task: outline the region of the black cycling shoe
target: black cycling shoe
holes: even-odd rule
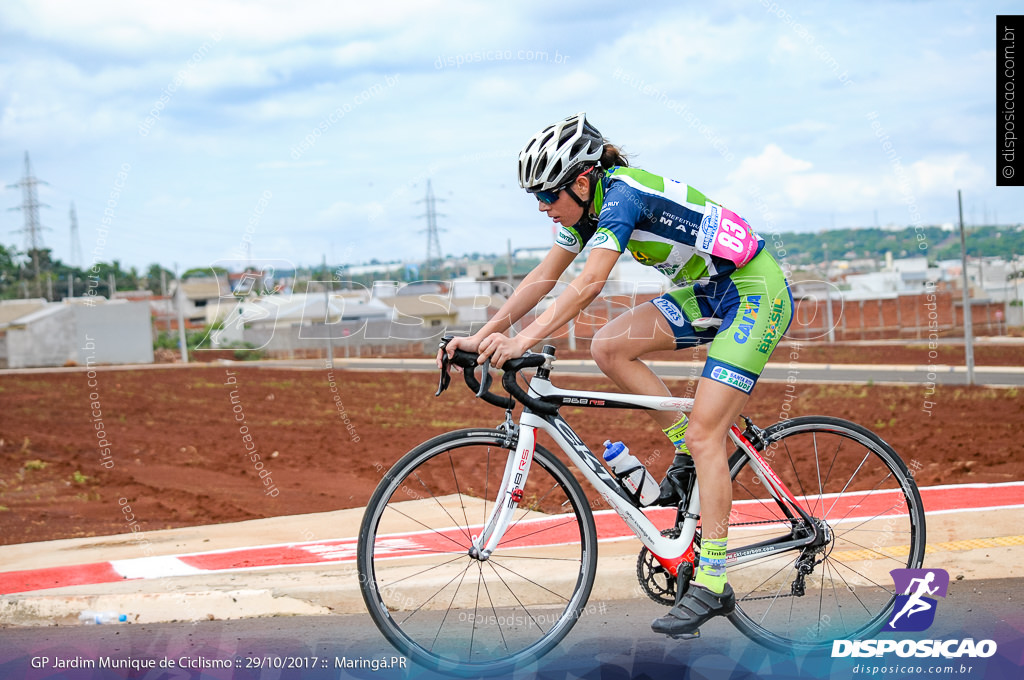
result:
[[[674,638],[692,639],[699,636],[699,627],[713,617],[731,614],[735,608],[735,596],[731,587],[727,582],[723,593],[719,595],[693,581],[683,596],[670,611],[667,615],[654,620],[651,627],[654,632],[667,635]]]
[[[688,496],[693,486],[693,481],[696,477],[695,466],[691,456],[687,454],[676,454],[672,463],[666,473],[666,477],[660,484],[660,496],[652,505],[673,507]]]

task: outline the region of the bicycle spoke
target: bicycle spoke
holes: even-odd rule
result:
[[[787,560],[785,564],[773,574],[764,579],[763,581],[753,588],[749,590],[747,596],[758,590],[783,571],[791,567],[791,563]],[[742,565],[738,568],[732,568],[728,570],[731,573],[744,570]],[[749,567],[754,563],[748,563],[745,567]],[[746,595],[742,598],[738,598],[738,600],[746,599]]]
[[[491,598],[490,591],[487,585],[486,579],[484,579],[484,588],[488,598],[492,613],[496,622],[498,621],[498,616],[497,611],[494,605],[493,598]],[[504,633],[500,625],[497,626],[500,636],[502,640],[502,644],[506,651],[509,650],[508,644],[505,638]],[[482,574],[482,563],[478,563]]]
[[[821,475],[821,471],[820,460],[816,454],[814,458],[815,466],[815,470],[818,482],[818,498],[815,502],[815,511],[822,500],[824,493],[824,487]]]
[[[456,578],[459,578],[459,574],[457,574],[432,595],[409,614],[402,623],[404,624],[416,614],[422,610],[424,606],[436,597],[455,581]],[[464,575],[471,565],[467,560],[467,566],[462,570],[461,574]]]
[[[559,524],[551,525],[526,534],[521,535],[510,539],[503,539],[501,545],[507,546],[520,540],[569,525],[575,524],[574,518],[570,518]]]
[[[414,472],[415,477],[428,492],[434,501],[451,520],[453,526],[461,528],[472,544],[472,538],[469,534],[468,529],[461,527],[445,506],[440,501],[440,500],[425,483],[419,476],[419,474]]]
[[[842,567],[863,579],[871,583],[875,588],[888,594],[889,595],[894,595],[895,593],[894,588],[880,584],[863,573],[855,569],[847,563],[838,560],[834,560],[835,565],[838,567]],[[845,584],[847,582],[837,568],[836,572],[844,581]],[[849,588],[856,593],[856,588],[852,586]]]
[[[837,494],[835,499],[827,512],[824,513],[823,517],[827,517],[835,506],[838,501],[846,492],[853,480],[855,478],[870,456],[870,452],[867,452],[844,486],[842,490]]]
[[[487,563],[498,566],[512,574],[521,578],[526,581],[566,602],[570,601],[565,596],[550,589],[542,585],[520,573],[502,564],[498,561],[491,559]]]
[[[765,509],[766,513],[765,517],[769,517],[775,519],[788,523],[788,518],[783,519],[778,509],[777,501],[772,496],[767,499],[757,497],[754,492],[749,489],[745,484],[739,482],[735,484],[742,490],[747,492],[753,499],[757,501],[759,505]],[[770,505],[767,501],[771,501]]]
[[[473,653],[473,645],[477,628],[479,605],[481,583],[483,579],[482,564],[478,561],[476,566],[478,573],[476,594],[474,600],[474,616],[473,627],[471,631],[469,651],[469,656],[472,657]]]
[[[888,555],[870,547],[861,544],[849,538],[844,538],[845,541],[861,549],[879,556],[879,558],[882,558],[894,561],[902,565],[903,561],[891,555]]]
[[[766,610],[762,616],[761,621],[763,623],[771,609],[777,601],[779,599],[781,591],[785,584],[785,580],[784,579],[780,581],[779,587],[775,592],[774,596],[769,596],[771,602]]]
[[[464,430],[428,441],[397,462],[368,505],[359,540],[359,566],[362,592],[375,624],[398,649],[428,668],[472,676],[520,667],[551,647],[568,632],[580,614],[571,605],[586,601],[596,573],[596,529],[580,484],[560,461],[540,445],[536,448],[528,482],[524,484],[529,506],[518,511],[499,546],[510,548],[480,562],[468,555],[474,527],[468,517],[478,517],[484,527],[495,510],[495,498],[507,466],[498,460],[511,453],[504,446],[508,433]],[[376,573],[395,580],[376,588]],[[399,540],[410,530],[420,535],[407,542]]]
[[[800,495],[806,498],[810,496],[806,491],[802,480],[797,470],[794,459],[791,453],[787,451],[787,456],[789,460],[790,466],[793,472],[800,490]]]
[[[519,555],[502,552],[499,556],[503,559],[530,559],[550,561],[566,561],[579,563],[581,561],[577,558],[565,558],[545,556],[539,556]]]
[[[453,478],[456,488],[456,492],[460,502],[460,505],[463,511],[465,532],[468,538],[472,543],[472,537],[468,529],[470,525],[466,511],[464,499],[458,480],[458,476],[456,472],[454,462],[452,458],[451,451],[447,451],[447,455],[452,473]]]
[[[856,531],[866,524],[885,516],[891,516],[890,514],[893,509],[905,504],[905,499],[901,497],[900,501],[872,517],[865,519],[855,526],[844,530],[842,534],[837,534],[836,537],[839,538],[852,531]],[[850,512],[848,514],[832,523],[833,525],[841,522],[849,516]],[[883,531],[881,530],[869,530],[866,531]]]
[[[832,526],[828,541],[810,545],[808,556],[817,560],[810,575],[799,577],[794,553],[759,556],[738,567],[729,567],[730,581],[746,594],[738,600],[733,622],[753,639],[779,651],[826,649],[835,638],[860,638],[877,631],[892,602],[893,588],[879,583],[890,564],[910,568],[920,566],[924,551],[924,526],[920,498],[892,449],[857,425],[836,418],[800,416],[769,430],[767,446],[777,451],[775,472],[791,491],[803,493],[797,505],[808,509],[814,519]],[[734,468],[734,490],[757,502],[738,507],[740,517],[768,515],[770,523],[777,514],[761,485],[749,484],[752,472],[749,459]],[[772,537],[779,524],[769,524],[764,532],[753,526],[750,533],[736,534],[750,545]],[[804,593],[790,591],[798,579],[805,580]],[[779,603],[779,599],[791,598],[787,607]]]
[[[839,597],[835,587],[835,580],[833,577],[830,581],[833,592],[833,596],[837,604],[837,609],[844,634],[848,634],[849,631],[846,625],[845,618],[843,614],[843,608],[839,603]],[[831,573],[834,571],[829,560],[824,561],[825,568]]]
[[[495,563],[489,560],[487,564],[491,567],[495,574],[501,581],[509,591],[509,592],[516,601],[520,608],[522,608],[527,614],[539,630],[543,630],[543,628],[530,611],[522,602],[512,589],[508,585],[495,568]],[[499,564],[498,566],[503,566]]]
[[[449,605],[441,622],[438,626],[438,630],[432,643],[430,648],[431,652],[441,632],[457,596],[460,588],[471,565],[467,565],[466,569],[462,571],[462,576],[452,595]]]
[[[485,480],[485,487],[482,506],[483,506],[483,514],[481,524],[481,526],[486,526],[488,516],[487,509],[488,500],[489,498],[488,487],[490,479],[490,470],[492,449],[488,446],[486,459]]]
[[[847,588],[853,595],[869,615],[873,612],[866,606],[857,591],[857,588],[851,586],[844,576],[837,570],[836,572],[839,577],[847,587]],[[862,574],[861,574],[847,565],[837,561],[837,565],[843,566],[857,574],[863,578],[867,578]]]
[[[395,512],[427,529],[427,530],[440,536],[453,543],[462,550],[468,550],[468,547],[461,544],[451,537],[415,518],[393,506],[388,506],[388,510]]]
[[[556,488],[559,488],[557,483],[554,483],[542,497],[533,502],[538,507]],[[509,526],[509,531],[513,528],[528,515],[532,511],[528,508],[524,508],[522,515]]]
[[[419,572],[401,578],[389,583],[387,587],[394,587],[394,585],[423,574],[434,571],[457,561],[463,557],[459,555],[459,557],[440,564],[430,566]]]

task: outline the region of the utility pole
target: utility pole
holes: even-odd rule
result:
[[[184,294],[182,286],[182,281],[178,274],[178,266],[175,262],[174,269],[176,284],[176,301],[178,321],[179,339],[179,347],[183,363],[189,363],[184,320],[184,312],[183,308],[184,300]]]
[[[325,307],[325,323],[328,333],[327,347],[328,355],[328,367],[332,369],[334,365],[333,346],[333,336],[330,315],[330,291],[328,286],[328,282],[326,278],[327,273],[326,254],[323,254],[322,267],[323,274],[325,278],[323,279]]]
[[[513,260],[513,255],[511,245],[511,239],[507,239],[507,281],[510,291],[514,289]]]
[[[427,218],[427,239],[426,258],[424,262],[424,271],[421,278],[433,275],[440,279],[443,261],[443,257],[439,243],[437,220],[437,216],[444,216],[436,212],[436,199],[432,190],[431,180],[428,179],[425,198],[417,203],[426,203],[426,213],[420,216]]]
[[[963,216],[961,191],[958,189],[958,200],[961,246],[963,293],[965,348],[967,375],[967,381],[969,385],[974,385],[974,365],[972,321],[968,280],[965,235]]]
[[[827,243],[823,243],[824,259],[824,271],[826,298],[826,322],[828,325],[827,333],[828,343],[835,343],[834,322],[831,297],[831,286],[829,272],[829,264],[828,247]]]
[[[74,268],[81,268],[82,260],[82,255],[78,228],[77,217],[74,202],[70,204],[70,235],[71,263]]]
[[[167,289],[166,270],[160,265],[161,273],[161,298],[166,301],[167,297]],[[166,317],[167,330],[168,336],[171,331],[171,322],[169,313]]]
[[[41,287],[39,257],[39,252],[43,245],[41,233],[45,228],[39,222],[39,207],[50,207],[49,205],[39,203],[36,188],[38,184],[46,185],[47,183],[35,177],[32,173],[28,151],[25,151],[25,173],[22,179],[17,183],[8,185],[8,188],[21,188],[23,196],[22,205],[8,209],[11,210],[20,210],[24,213],[25,227],[19,231],[25,234],[25,241],[29,252],[31,253],[36,284],[36,294],[42,296]]]

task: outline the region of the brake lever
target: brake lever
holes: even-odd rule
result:
[[[441,351],[441,365],[439,382],[435,397],[439,397],[449,386],[451,381],[451,377],[449,371],[450,358],[445,350],[446,346],[451,338],[446,336],[440,343],[439,347]]]
[[[483,369],[480,382],[480,386],[477,391],[476,396],[478,398],[482,398],[489,390],[492,383],[492,379],[490,373],[491,362],[488,356],[481,368]]]

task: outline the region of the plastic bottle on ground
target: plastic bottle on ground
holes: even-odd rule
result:
[[[127,621],[127,615],[112,611],[100,611],[84,610],[78,616],[79,621],[87,625],[96,625],[123,622]]]

